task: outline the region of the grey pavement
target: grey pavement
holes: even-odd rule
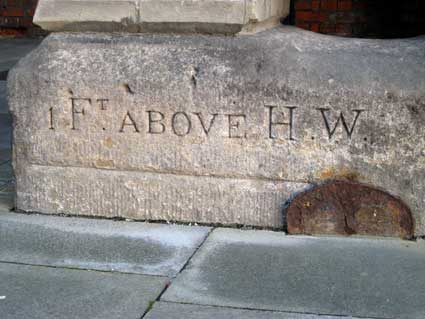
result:
[[[159,275],[173,277],[179,272],[208,234],[210,228],[204,227],[154,224],[91,219],[71,218],[35,215],[25,215],[10,213],[1,213],[0,218],[0,261],[15,262],[30,264],[72,267],[154,275]]]
[[[267,311],[252,310],[223,307],[201,306],[197,305],[183,304],[164,302],[159,302],[154,305],[153,310],[146,315],[146,319],[179,319],[183,318],[188,319],[208,319],[212,318],[219,319],[269,319],[359,319],[354,317],[338,316],[326,316],[310,314],[303,314],[283,312]]]
[[[411,242],[387,239],[339,238],[286,236],[282,233],[259,231],[244,231],[228,229],[217,229],[210,236],[185,269],[177,278],[160,300],[183,303],[306,313],[381,318],[403,318],[416,319],[425,318],[425,246],[423,242]]]
[[[0,309],[6,314],[3,318],[56,318],[62,308],[61,318],[135,318],[161,319],[166,318],[219,318],[310,319],[365,318],[423,319],[425,315],[425,241],[414,242],[395,239],[288,236],[280,232],[226,229],[220,228],[211,231],[206,227],[177,226],[50,216],[30,215],[2,212],[0,216]],[[161,272],[170,277],[122,273],[132,271],[151,273],[158,264],[167,265]],[[105,272],[71,269],[72,265],[89,269],[105,268],[113,271]],[[108,310],[112,303],[117,309]],[[73,311],[77,304],[82,308]]]
[[[139,319],[152,302],[157,298],[168,282],[168,278],[149,276],[63,269],[0,263],[0,318],[5,319],[29,319],[33,318],[46,319],[67,319],[76,318],[99,319]]]

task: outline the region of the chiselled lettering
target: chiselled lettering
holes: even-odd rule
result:
[[[357,122],[359,117],[361,113],[365,111],[365,110],[360,109],[356,109],[352,111],[355,113],[354,119],[351,125],[349,126],[344,116],[343,112],[340,112],[339,116],[333,126],[331,125],[327,116],[326,113],[330,111],[330,109],[328,108],[318,108],[322,115],[328,135],[329,139],[333,139],[332,138],[341,122],[342,124],[343,130],[345,131],[349,139],[351,139]]]
[[[130,112],[128,111],[125,116],[122,122],[121,127],[119,131],[119,132],[123,133],[126,126],[132,126],[135,132],[139,133],[140,132],[138,127]]]
[[[98,103],[99,101],[100,109],[103,110],[107,110],[107,104],[109,101],[110,100],[105,98],[101,98],[96,100]]]
[[[49,129],[54,130],[53,121],[53,108],[52,106],[49,110]]]
[[[77,123],[77,115],[81,115],[84,116],[86,111],[85,110],[85,105],[91,105],[91,99],[89,98],[79,98],[71,97],[71,101],[72,111],[71,109],[72,117],[72,129],[75,130],[79,129],[79,125]]]
[[[245,131],[246,115],[244,114],[229,114],[227,115],[228,119],[228,137],[231,138],[246,138],[247,136],[246,129]]]
[[[267,136],[271,139],[278,139],[278,134],[276,133],[278,126],[283,126],[288,128],[288,139],[292,141],[295,140],[293,133],[294,121],[294,110],[298,107],[292,106],[286,106],[283,108],[287,109],[289,114],[287,122],[276,120],[276,116],[280,115],[280,117],[285,117],[285,114],[281,112],[273,112],[278,106],[266,106],[269,112],[268,121],[269,135]]]
[[[116,114],[125,103],[120,100],[118,104],[108,97],[77,97],[73,94],[70,99],[72,108],[70,113],[61,114],[59,107],[52,107],[48,109],[47,128],[51,130],[58,130],[61,123],[68,123],[71,115],[70,127],[74,130],[92,130],[110,132],[130,133],[134,132],[143,135],[167,135],[168,137],[191,138],[198,143],[197,138],[228,139],[264,139],[281,142],[315,140],[318,134],[324,134],[330,142],[339,143],[334,137],[339,136],[346,137],[348,141],[353,139],[360,121],[364,118],[365,109],[354,109],[350,111],[341,111],[338,106],[313,108],[291,105],[273,105],[267,104],[246,110],[233,104],[226,107],[220,106],[215,113],[214,105],[204,112],[198,111],[191,111],[187,106],[180,109],[176,107],[159,105],[150,107],[134,104],[130,111],[123,110],[127,113]],[[360,136],[363,142],[369,142],[368,137]]]
[[[187,135],[190,133],[192,126],[191,120],[189,116],[184,112],[177,112],[172,115],[171,123],[172,131],[173,131],[175,135],[182,137]]]
[[[212,117],[209,122],[208,127],[204,122],[204,120],[201,113],[192,113],[195,114],[197,116],[200,122],[202,128],[206,135],[207,136],[208,136],[211,129],[214,123],[216,118],[218,115],[218,113],[216,113],[212,114]]]
[[[148,116],[148,133],[153,134],[161,134],[165,132],[165,126],[163,122],[164,118],[165,118],[164,114],[158,111],[149,110],[148,112],[147,110]]]

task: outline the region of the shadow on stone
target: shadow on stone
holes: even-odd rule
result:
[[[414,221],[410,209],[402,200],[383,191],[368,185],[347,181],[332,180],[316,186],[296,196],[288,204],[285,212],[288,233],[295,234],[357,235],[362,235],[392,237],[398,237],[410,240],[414,235]]]

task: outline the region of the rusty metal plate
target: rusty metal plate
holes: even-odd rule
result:
[[[286,220],[289,234],[297,234],[362,235],[374,236],[397,237],[408,239],[412,238],[414,234],[414,221],[409,207],[400,199],[372,186],[348,181],[331,181],[316,186],[298,195],[290,202],[286,211]]]

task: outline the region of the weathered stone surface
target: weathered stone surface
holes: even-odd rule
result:
[[[41,0],[38,5],[34,19],[34,22],[46,30],[55,31],[98,31],[102,32],[117,31],[144,32],[148,31],[163,32],[190,32],[227,33],[231,34],[243,31],[251,32],[277,25],[280,19],[288,15],[289,11],[289,0],[192,0],[188,1],[172,0],[123,0],[117,1],[105,0],[101,1],[69,0]]]
[[[18,178],[18,185],[24,189],[31,186],[31,193],[19,192],[18,209],[32,212],[57,213],[76,215],[116,217],[149,220],[176,221],[221,224],[231,224],[279,227],[283,224],[282,211],[285,202],[291,194],[303,188],[304,184],[245,179],[238,179],[145,172],[97,169],[90,168],[45,166],[32,164],[24,167]]]
[[[324,36],[287,27],[282,27],[255,35],[234,37],[193,35],[55,34],[48,37],[38,49],[22,60],[9,76],[10,106],[15,119],[14,136],[15,169],[17,180],[17,206],[21,210],[156,219],[232,223],[282,227],[282,207],[289,194],[306,187],[309,183],[342,176],[375,186],[401,198],[410,207],[416,222],[416,234],[425,234],[425,131],[425,41],[421,38],[391,41],[346,39]]]
[[[88,1],[58,0],[44,0],[39,2],[34,18],[34,22],[45,30],[54,31],[95,31],[99,32],[126,31],[130,31],[137,32],[138,6],[138,1],[127,0],[113,1]]]
[[[425,274],[425,241],[414,242],[395,239],[378,239],[331,237],[287,236],[280,232],[260,231],[246,231],[231,229],[215,229],[206,241],[161,297],[161,301],[179,303],[303,313],[366,318],[421,319],[425,317],[425,310],[423,302],[425,298],[425,287],[423,281]]]
[[[378,189],[362,184],[345,181],[333,181],[317,186],[298,195],[291,201],[285,213],[289,234],[328,234],[351,235],[355,234],[364,235],[401,237],[407,239],[412,238],[414,231],[414,222],[409,208],[400,200]]]

